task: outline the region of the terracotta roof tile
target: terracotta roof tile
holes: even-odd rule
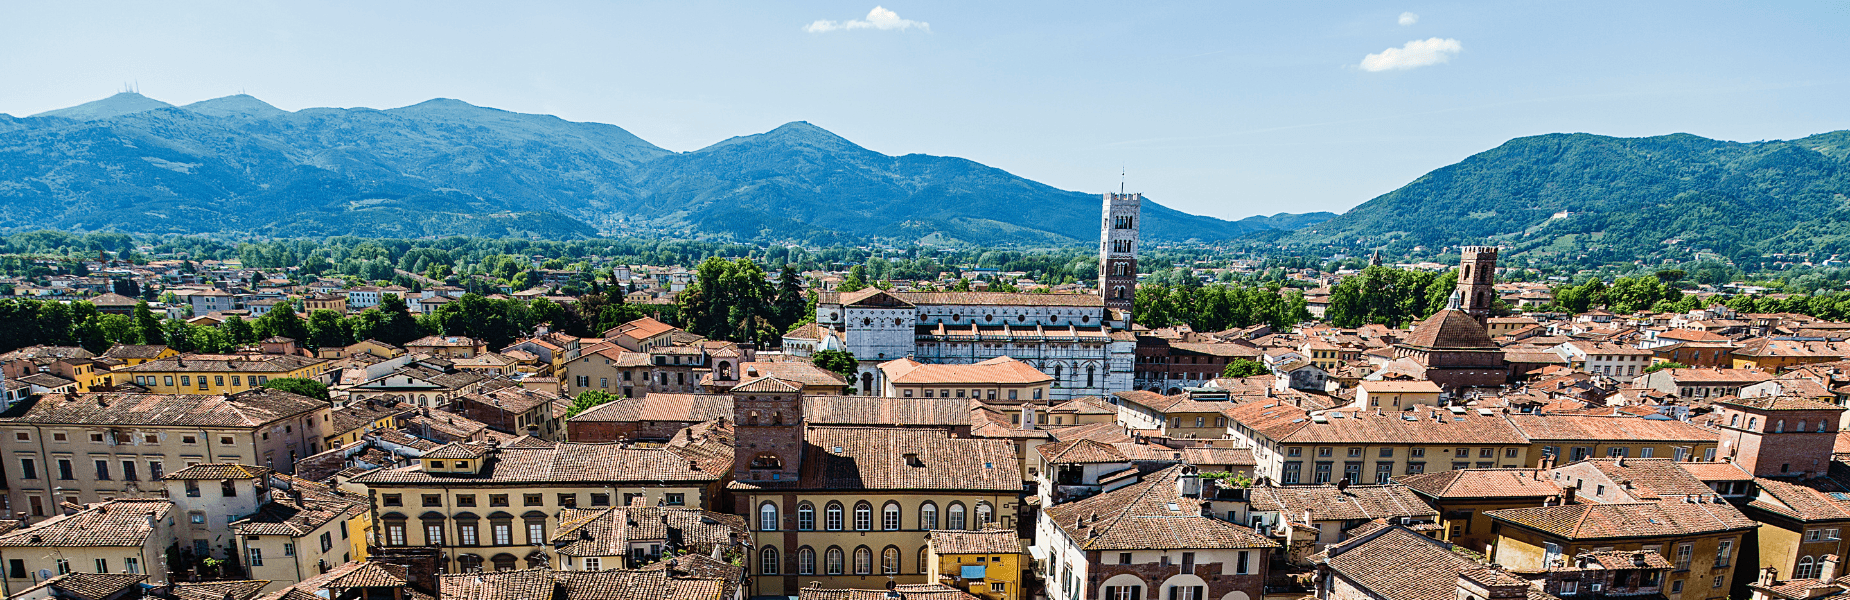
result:
[[[1726,502],[1699,502],[1667,501],[1655,503],[1599,504],[1581,504],[1487,511],[1486,515],[1498,521],[1519,525],[1569,540],[1585,540],[1632,537],[1685,536],[1749,529],[1758,525]]]
[[[1458,596],[1458,582],[1461,575],[1483,584],[1525,588],[1527,600],[1559,600],[1553,596],[1528,588],[1527,582],[1454,552],[1447,543],[1431,539],[1399,526],[1374,526],[1367,532],[1331,546],[1313,559],[1375,598],[1382,600],[1452,600]]]
[[[1546,497],[1556,495],[1561,491],[1543,469],[1464,469],[1400,476],[1393,479],[1424,496],[1437,499]]]
[[[1049,507],[1044,510],[1048,519],[1086,550],[1108,551],[1113,550],[1274,548],[1277,544],[1248,528],[1203,515],[1201,500],[1181,497],[1176,481],[1183,467],[1175,466],[1145,476],[1142,482],[1080,500]]]
[[[173,505],[166,499],[120,499],[113,501],[95,504],[73,514],[56,516],[28,527],[0,536],[0,547],[141,547],[153,532],[151,521],[166,519]]]
[[[1010,529],[988,529],[979,531],[953,530],[935,530],[928,532],[927,538],[932,549],[938,554],[1018,554],[1022,552],[1022,541],[1017,533]]]
[[[1251,488],[1250,493],[1252,510],[1281,512],[1292,520],[1301,519],[1304,512],[1310,510],[1313,520],[1369,520],[1381,518],[1396,519],[1400,517],[1433,518],[1439,515],[1406,485],[1353,485],[1342,491],[1332,485],[1300,486],[1264,486]]]

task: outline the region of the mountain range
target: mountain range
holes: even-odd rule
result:
[[[789,123],[764,133],[731,138],[689,153],[664,150],[617,126],[509,112],[442,98],[390,110],[315,108],[287,112],[246,94],[175,106],[130,92],[24,118],[0,114],[0,232],[43,228],[150,233],[218,233],[289,237],[341,235],[412,237],[451,235],[574,237],[606,235],[642,235],[756,241],[842,243],[881,240],[909,243],[1051,245],[1090,243],[1097,238],[1100,198],[1095,194],[1061,190],[965,159],[915,154],[892,156],[874,152],[806,122]],[[1283,214],[1230,221],[1178,211],[1145,199],[1143,236],[1154,241],[1221,241],[1260,232],[1287,231],[1335,217],[1333,213]]]
[[[1295,231],[1261,234],[1253,241],[1275,246],[1364,254],[1376,248],[1391,256],[1428,254],[1453,245],[1496,244],[1539,261],[1595,265],[1729,259],[1744,266],[1850,256],[1850,131],[1835,131],[1792,140],[1729,142],[1682,134],[1625,139],[1581,133],[1521,137],[1424,175],[1401,188],[1367,201],[1336,218]]]

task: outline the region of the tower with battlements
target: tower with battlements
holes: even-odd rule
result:
[[[1461,264],[1456,288],[1460,295],[1460,309],[1469,315],[1481,325],[1486,324],[1491,312],[1492,305],[1498,297],[1493,288],[1498,254],[1498,248],[1494,246],[1463,246],[1461,250]]]
[[[1103,211],[1099,267],[1100,291],[1107,309],[1122,311],[1126,317],[1125,324],[1128,329],[1135,294],[1139,237],[1141,193],[1105,193],[1103,197]]]

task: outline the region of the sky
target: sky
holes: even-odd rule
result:
[[[1225,218],[1349,208],[1512,138],[1560,131],[1646,137],[1681,132],[1734,141],[1788,139],[1850,127],[1850,2],[1214,2],[916,2],[908,0],[789,2],[283,2],[242,0],[168,3],[87,1],[9,2],[0,36],[0,113],[23,116],[103,98],[131,84],[148,96],[178,105],[243,92],[287,110],[321,106],[393,108],[442,96],[502,109],[614,124],[670,151],[688,150],[806,120],[880,153],[961,156],[1063,189],[1099,192],[1125,188],[1177,209]]]

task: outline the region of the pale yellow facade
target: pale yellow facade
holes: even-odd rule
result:
[[[754,575],[748,596],[795,596],[797,587],[816,582],[829,589],[882,589],[889,579],[901,584],[929,583],[932,564],[925,535],[932,529],[981,529],[980,512],[990,515],[987,520],[1012,529],[1017,520],[1016,494],[945,491],[908,493],[871,491],[862,493],[812,491],[790,492],[756,490],[734,491],[754,537]],[[777,572],[766,572],[765,550],[777,553]],[[831,520],[830,506],[839,506],[839,521]],[[896,520],[887,517],[889,505],[897,511]],[[863,506],[867,511],[865,521],[856,510]],[[805,518],[804,507],[813,511]]]

